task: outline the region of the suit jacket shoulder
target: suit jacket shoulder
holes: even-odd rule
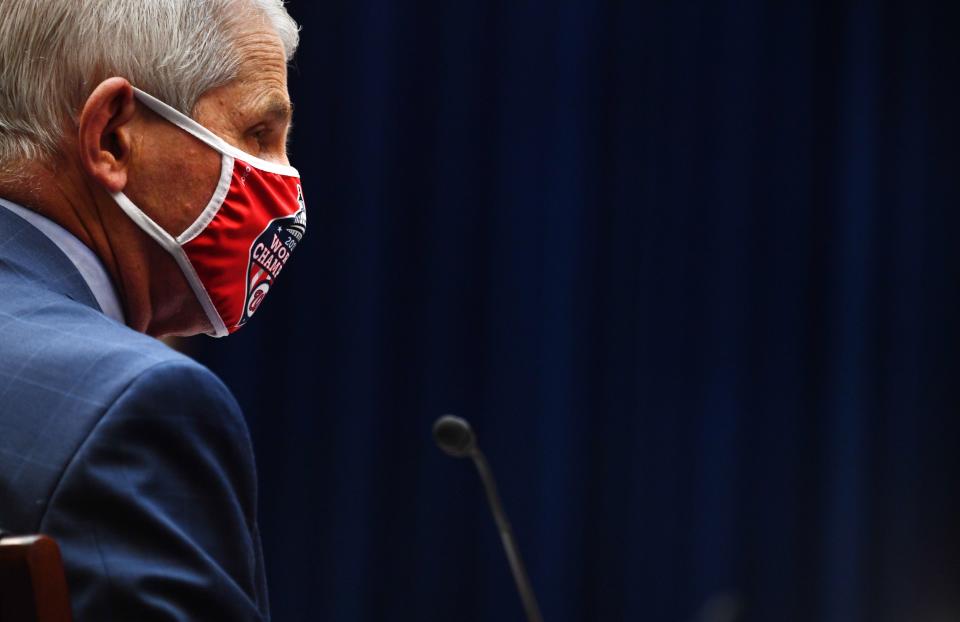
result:
[[[81,444],[127,387],[151,367],[164,363],[192,364],[189,360],[159,342],[113,322],[94,309],[59,294],[23,283],[11,283],[0,266],[0,286],[6,294],[0,301],[0,523],[8,530],[28,532],[37,528],[54,485]]]
[[[251,444],[242,414],[231,393],[209,370],[160,343],[104,316],[74,266],[48,238],[5,210],[0,208],[0,526],[11,532],[45,532],[60,541],[77,620],[268,620],[262,556],[256,522],[256,480]]]

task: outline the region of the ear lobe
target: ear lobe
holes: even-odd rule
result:
[[[97,86],[87,100],[80,115],[78,140],[81,162],[85,171],[111,193],[122,192],[127,182],[132,146],[132,135],[129,125],[136,112],[133,89],[129,82],[122,78],[110,78]]]

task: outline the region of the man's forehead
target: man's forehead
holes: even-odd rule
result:
[[[240,99],[235,101],[246,113],[281,121],[289,121],[292,117],[293,108],[287,90],[287,61],[283,46],[278,36],[261,25],[244,31],[238,39],[238,46],[241,53],[241,61],[239,72],[234,81],[239,88]]]

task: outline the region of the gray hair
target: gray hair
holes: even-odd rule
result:
[[[50,159],[62,144],[66,123],[77,116],[85,100],[100,81],[113,76],[123,77],[189,116],[202,93],[231,81],[237,74],[241,60],[235,41],[237,29],[243,19],[261,19],[277,33],[290,61],[299,43],[298,27],[286,11],[283,0],[0,0],[0,171],[19,161]]]

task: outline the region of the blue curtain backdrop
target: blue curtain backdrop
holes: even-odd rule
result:
[[[894,1],[626,0],[302,0],[289,6],[303,26],[303,44],[290,80],[297,111],[291,158],[304,176],[310,218],[308,237],[254,322],[230,340],[195,342],[195,354],[223,377],[247,411],[259,459],[262,524],[276,621],[503,621],[523,618],[503,553],[472,467],[439,454],[429,436],[434,418],[449,411],[470,418],[491,461],[548,621],[936,621],[960,617],[960,274],[957,128],[960,28],[953,2]]]

